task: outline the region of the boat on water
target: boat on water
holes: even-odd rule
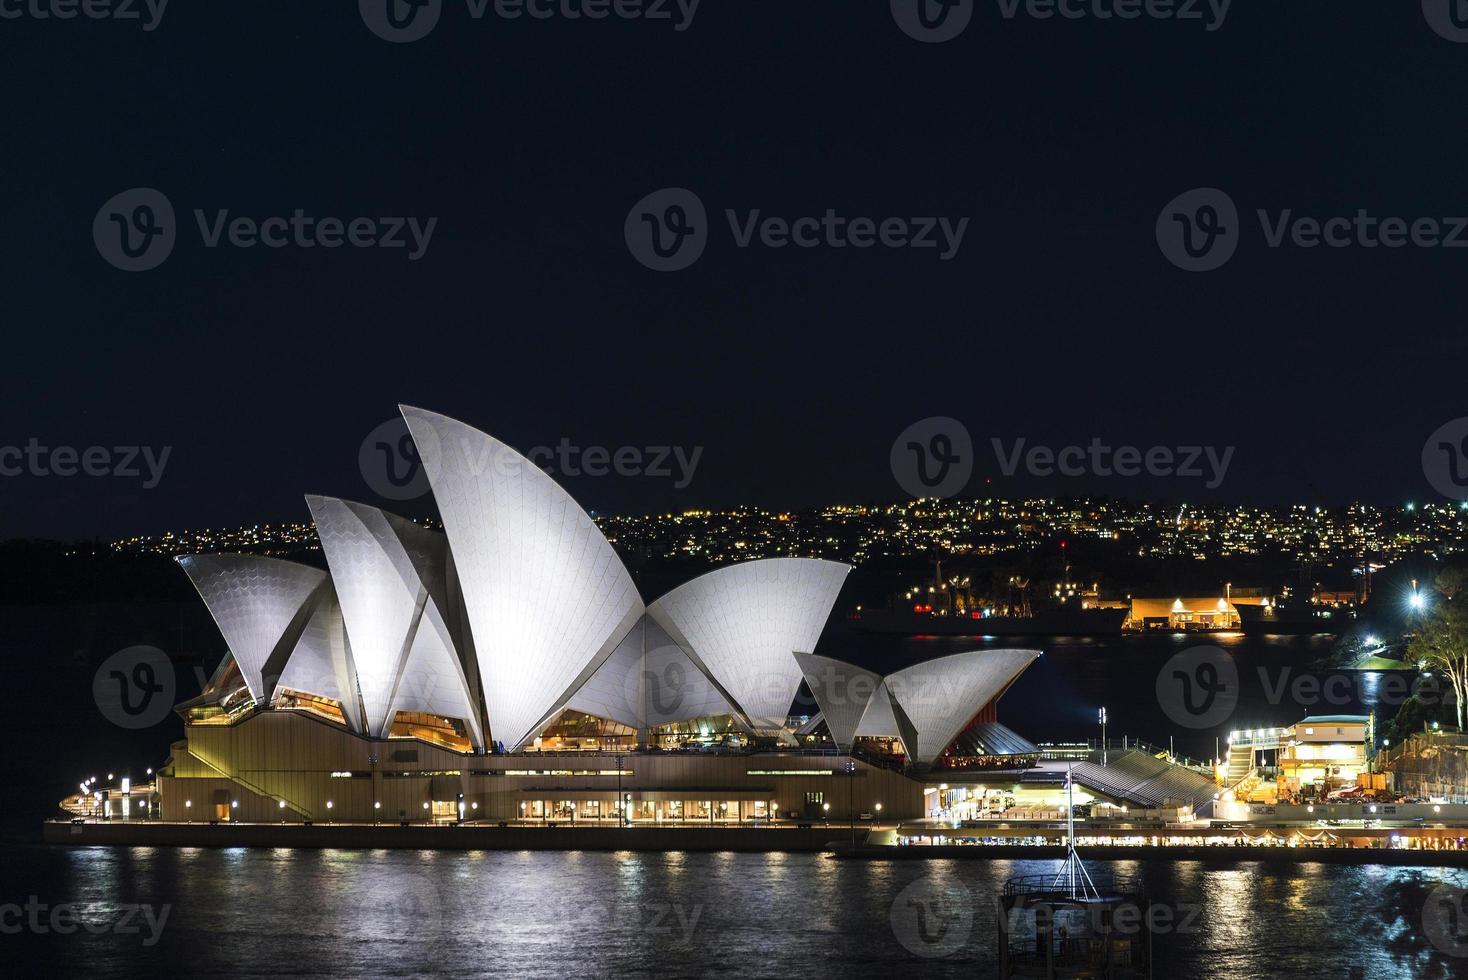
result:
[[[1274,603],[1254,605],[1239,604],[1235,607],[1240,620],[1240,627],[1246,635],[1284,635],[1339,634],[1350,624],[1350,616],[1339,611],[1313,604],[1298,604]]]
[[[972,636],[1047,636],[1120,634],[1130,611],[1128,607],[1100,607],[1088,604],[1082,588],[1069,580],[1069,567],[1065,579],[1055,587],[1051,603],[1044,605],[1030,602],[1030,579],[1014,575],[993,591],[999,594],[986,597],[977,595],[969,576],[944,577],[941,562],[935,562],[932,582],[893,596],[885,608],[857,607],[850,615],[851,626],[860,632],[895,635]]]
[[[1027,616],[970,614],[954,615],[900,608],[872,609],[862,608],[853,612],[851,619],[853,627],[862,632],[883,634],[956,636],[1119,635],[1128,613],[1127,608],[1075,609],[1042,610]]]

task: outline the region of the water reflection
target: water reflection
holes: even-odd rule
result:
[[[996,937],[993,900],[1007,878],[1056,872],[1055,861],[841,861],[805,854],[320,851],[282,849],[36,850],[23,853],[8,880],[51,901],[81,902],[92,918],[118,915],[130,903],[168,903],[172,910],[157,946],[144,948],[136,935],[23,936],[6,946],[36,968],[89,977],[233,975],[244,964],[277,964],[278,972],[347,977],[481,972],[520,977],[587,975],[839,975],[845,980],[906,975],[992,975]],[[1142,881],[1150,901],[1169,910],[1153,947],[1158,977],[1283,976],[1447,976],[1442,967],[1463,965],[1434,949],[1422,926],[1424,908],[1439,883],[1468,888],[1468,872],[1344,866],[1121,862],[1092,864],[1092,874]],[[913,888],[967,912],[966,933],[940,958],[918,956],[893,932]]]

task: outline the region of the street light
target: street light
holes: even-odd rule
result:
[[[1102,762],[1104,768],[1108,763],[1107,747],[1106,740],[1107,711],[1104,706],[1099,709],[1099,718],[1101,729],[1101,742],[1103,760]]]

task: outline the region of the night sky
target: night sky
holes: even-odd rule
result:
[[[304,492],[378,501],[357,467],[362,440],[403,401],[456,416],[515,445],[703,447],[694,481],[619,476],[565,481],[588,509],[635,512],[747,502],[780,507],[904,497],[888,463],[896,434],[925,416],[955,416],[970,430],[979,454],[971,494],[1080,494],[1269,502],[1431,499],[1419,456],[1429,432],[1468,412],[1463,383],[1468,249],[1268,248],[1254,212],[1445,219],[1468,214],[1468,127],[1463,118],[1468,49],[1433,32],[1418,3],[1237,2],[1216,32],[1197,21],[1004,18],[995,0],[978,3],[966,32],[945,44],[920,44],[899,30],[885,0],[703,0],[689,29],[647,20],[472,19],[463,0],[447,0],[434,32],[414,43],[391,44],[369,32],[353,2],[171,3],[156,30],[113,20],[0,19],[0,78],[4,78],[1,445],[172,447],[157,488],[130,477],[0,477],[0,536],[75,538],[305,518]],[[1002,476],[991,440],[1237,448],[1226,481],[1210,492],[1196,479]],[[263,219],[277,215],[438,218],[429,247],[415,262],[401,249],[205,248],[193,209]],[[947,262],[932,249],[737,248],[724,209],[790,218],[808,215],[970,219],[960,250]],[[1237,255],[1217,272],[1186,273],[1163,257],[1153,230],[1167,202],[1197,186],[1225,189],[1244,215]],[[633,259],[622,230],[634,202],[666,186],[692,189],[709,209],[709,246],[692,268],[658,274]],[[177,246],[157,269],[128,273],[107,264],[93,240],[93,220],[109,197],[138,186],[162,190],[177,211]]]

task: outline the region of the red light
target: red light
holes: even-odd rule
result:
[[[982,612],[975,610],[970,613],[972,619],[977,620],[982,618]]]

